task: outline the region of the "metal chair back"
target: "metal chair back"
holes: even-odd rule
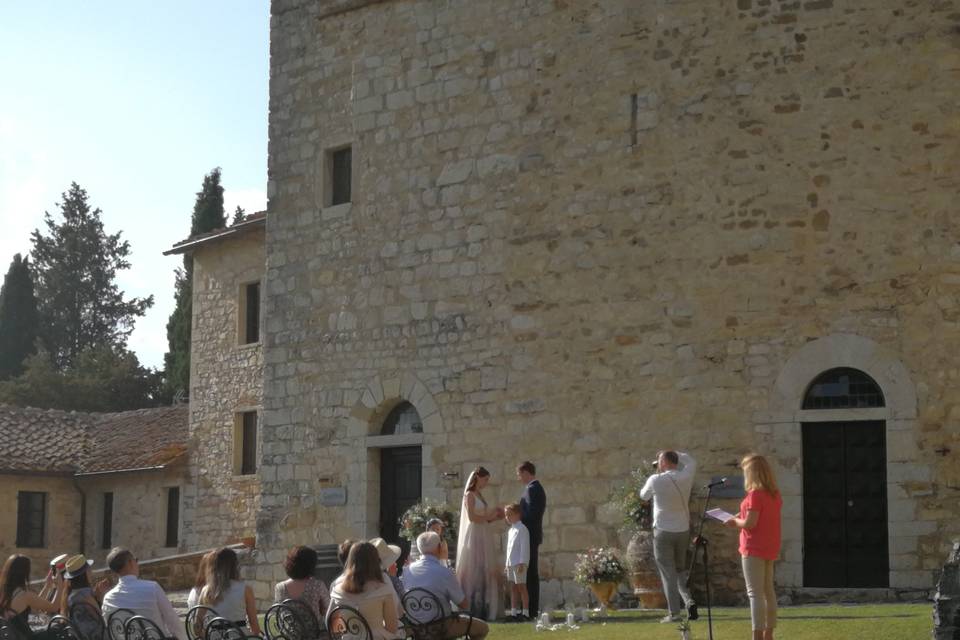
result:
[[[207,640],[245,640],[247,633],[234,622],[221,617],[214,617],[207,622],[204,628],[204,635]]]
[[[445,610],[440,599],[436,595],[424,588],[414,588],[404,593],[401,599],[404,621],[411,635],[418,640],[444,640],[447,636],[447,622],[452,618],[452,614]]]
[[[212,608],[202,605],[196,605],[188,610],[185,619],[185,628],[189,640],[206,640],[205,628],[207,623],[218,616],[217,612]]]
[[[68,618],[61,615],[55,615],[50,620],[47,627],[47,633],[57,640],[83,640],[81,634]]]
[[[135,615],[126,620],[124,627],[124,636],[125,640],[168,640],[167,637],[156,623],[143,616]]]
[[[299,600],[287,599],[270,607],[264,618],[264,631],[268,640],[315,640],[321,637],[323,630],[322,626],[308,606]]]
[[[360,612],[352,607],[343,604],[333,607],[328,613],[326,619],[326,625],[332,640],[373,640],[373,635],[369,625]]]
[[[90,602],[77,602],[70,606],[68,613],[70,622],[74,625],[82,640],[108,640],[107,635],[107,627],[100,610],[89,603]]]
[[[14,628],[6,618],[6,616],[0,616],[0,640],[21,640],[20,635]]]
[[[119,608],[110,613],[107,617],[107,634],[108,640],[125,640],[125,633],[124,626],[129,619],[135,616],[135,612],[129,609]]]

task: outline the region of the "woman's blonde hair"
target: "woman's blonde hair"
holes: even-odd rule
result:
[[[774,472],[769,462],[762,455],[752,453],[747,455],[741,460],[740,465],[744,473],[744,486],[747,491],[760,490],[765,491],[773,496],[779,495],[779,490]]]
[[[206,584],[201,591],[199,599],[200,603],[208,606],[217,604],[222,600],[232,581],[240,580],[239,561],[236,552],[228,548],[220,548],[214,556],[207,569],[207,579]]]

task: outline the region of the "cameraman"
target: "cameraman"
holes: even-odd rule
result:
[[[660,622],[666,623],[679,621],[682,603],[687,606],[690,619],[698,619],[696,606],[687,587],[687,551],[690,542],[689,537],[690,518],[689,501],[697,462],[688,454],[667,450],[659,453],[654,464],[658,472],[649,477],[639,494],[641,499],[653,501],[654,554],[668,604],[668,614]]]

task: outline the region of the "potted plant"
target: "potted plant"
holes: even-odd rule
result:
[[[592,548],[583,553],[578,555],[574,570],[574,577],[575,581],[590,588],[602,606],[610,608],[610,601],[616,593],[617,587],[626,576],[626,569],[619,557],[617,550],[613,548]]]
[[[424,499],[410,507],[400,518],[400,537],[405,538],[415,545],[417,536],[426,531],[426,523],[433,518],[439,518],[444,524],[444,537],[449,545],[455,545],[457,538],[457,531],[460,517],[447,504],[428,499]]]
[[[618,506],[623,518],[621,526],[622,531],[632,535],[626,551],[626,559],[630,572],[630,582],[643,608],[654,609],[665,608],[666,604],[654,558],[652,522],[652,504],[640,498],[639,493],[651,474],[651,468],[641,465],[632,471],[627,481],[611,493],[610,501]]]

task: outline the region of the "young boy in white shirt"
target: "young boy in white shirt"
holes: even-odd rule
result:
[[[528,529],[521,521],[521,509],[519,504],[509,504],[504,509],[505,519],[509,525],[506,552],[506,572],[507,580],[511,587],[511,608],[506,612],[507,620],[518,622],[530,619],[529,612],[529,598],[526,582],[527,578],[526,574],[530,559],[530,538]],[[518,600],[522,605],[522,610],[518,608]]]

